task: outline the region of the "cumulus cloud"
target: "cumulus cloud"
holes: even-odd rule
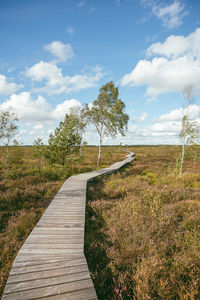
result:
[[[62,73],[62,69],[57,67],[55,64],[47,62],[40,61],[40,62],[36,64],[30,68],[26,71],[26,76],[30,78],[34,81],[40,82],[44,81],[45,85],[42,87],[36,89],[36,91],[42,91],[48,94],[54,94],[67,93],[96,86],[98,82],[103,75],[102,70],[98,65],[95,69],[93,69],[88,73],[78,74],[71,77],[69,76],[64,76]]]
[[[32,98],[29,92],[23,92],[19,94],[13,94],[7,101],[3,102],[0,106],[0,110],[8,110],[16,113],[20,121],[33,122],[40,122],[40,124],[33,128],[38,130],[42,126],[43,126],[41,122],[50,121],[59,121],[63,119],[66,113],[68,113],[70,108],[74,106],[78,106],[81,107],[81,103],[75,99],[66,100],[62,103],[53,108],[51,106],[43,96],[39,96],[35,99]]]
[[[123,77],[121,83],[124,86],[128,85],[133,86],[147,85],[146,96],[153,100],[160,94],[170,92],[183,92],[186,86],[192,85],[194,93],[198,93],[200,89],[200,38],[200,27],[194,32],[187,37],[177,36],[172,36],[163,43],[156,43],[150,46],[147,50],[147,55],[159,55],[151,60],[144,59],[139,61],[134,69]],[[176,41],[180,41],[177,45]]]
[[[180,132],[181,127],[181,123],[179,122],[169,121],[167,122],[157,122],[150,127],[151,130],[153,135],[157,135],[161,133],[163,134],[161,135],[168,134],[166,135],[178,134],[176,133]]]
[[[173,110],[166,114],[162,114],[158,119],[159,122],[179,121],[181,121],[184,115],[188,113],[191,120],[195,120],[200,119],[200,106],[195,104],[192,104],[187,107],[189,108],[181,108]]]
[[[9,95],[13,93],[22,88],[23,88],[23,85],[19,85],[13,82],[9,82],[6,77],[6,76],[0,74],[0,95]]]
[[[200,28],[197,28],[195,31],[186,37],[182,36],[176,36],[172,35],[166,39],[163,43],[158,42],[151,45],[147,50],[147,54],[148,56],[159,55],[174,59],[181,56],[185,56],[190,57],[195,59],[200,58]]]
[[[165,137],[168,136],[176,137],[178,143],[179,141],[179,135],[181,128],[181,121],[183,117],[186,113],[188,113],[190,118],[192,121],[197,121],[200,125],[200,106],[195,104],[191,104],[193,105],[189,105],[187,109],[186,108],[182,108],[173,110],[168,113],[160,115],[160,117],[155,120],[152,126],[150,126],[149,130],[149,134],[153,136],[158,137],[158,136],[162,137],[164,144],[165,142]],[[170,142],[173,143],[174,139]]]
[[[51,109],[49,104],[47,102],[42,96],[38,96],[37,99],[33,100],[29,92],[23,92],[19,94],[13,94],[7,101],[3,102],[0,106],[0,110],[7,110],[15,112],[19,119],[25,121],[41,121],[48,120],[49,118],[49,114]]]
[[[74,53],[72,48],[70,44],[64,44],[60,41],[54,41],[44,46],[44,49],[48,51],[57,57],[57,63],[58,61],[63,62],[69,60],[74,56]]]
[[[74,99],[70,99],[72,100],[67,100],[62,103],[57,105],[55,109],[52,111],[51,116],[52,118],[56,120],[63,119],[64,119],[65,114],[70,112],[70,108],[75,107],[81,107],[81,103],[78,100]]]

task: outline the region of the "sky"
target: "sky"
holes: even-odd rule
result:
[[[189,107],[190,118],[200,123],[200,0],[194,0],[17,0],[0,0],[0,35],[1,39],[0,54],[0,111],[11,111],[17,115],[19,128],[15,138],[22,144],[30,145],[39,137],[47,144],[49,135],[64,118],[72,106],[80,106],[91,103],[97,98],[101,86],[112,80],[119,89],[119,97],[125,104],[129,119],[128,130],[125,137],[118,135],[115,140],[109,137],[104,138],[103,145],[126,144],[130,145],[151,144],[180,144],[179,134],[186,104],[185,92],[190,86],[191,94],[191,101]],[[86,128],[84,139],[90,145],[98,145],[98,136],[94,127],[91,125]]]

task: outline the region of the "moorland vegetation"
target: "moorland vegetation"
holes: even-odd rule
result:
[[[148,146],[130,148],[136,153],[136,160],[130,165],[124,168],[118,173],[96,180],[89,186],[87,198],[85,252],[97,293],[99,299],[200,299],[200,172],[200,146],[185,147],[185,161],[182,176],[179,176],[180,168],[181,146]]]
[[[83,147],[81,157],[78,151],[73,158],[73,162],[70,166],[52,162],[42,156],[36,146],[9,146],[9,157],[7,163],[5,159],[7,155],[7,147],[0,147],[0,246],[1,250],[0,257],[0,276],[1,280],[0,295],[6,282],[12,263],[19,250],[27,237],[65,180],[71,175],[95,170],[98,152],[98,147]],[[123,159],[124,155],[120,147],[102,147],[102,167],[106,167],[118,160]],[[43,144],[42,151],[49,150]]]
[[[91,274],[95,284],[99,299],[200,299],[200,223],[199,219],[200,207],[200,177],[199,173],[200,161],[200,147],[194,144],[199,144],[200,133],[198,123],[190,120],[188,103],[182,122],[180,134],[181,146],[134,147],[133,151],[137,153],[137,158],[134,163],[108,178],[98,179],[89,186],[86,216],[86,228],[85,249]],[[1,249],[0,260],[1,294],[14,258],[25,240],[66,178],[74,174],[90,171],[98,167],[105,167],[124,158],[124,153],[122,147],[102,147],[103,138],[108,135],[114,138],[119,134],[124,135],[127,129],[128,115],[124,112],[125,106],[119,97],[118,90],[112,81],[101,87],[99,95],[91,107],[87,105],[71,109],[50,136],[47,145],[39,138],[35,140],[33,146],[22,146],[14,139],[18,128],[18,120],[15,114],[7,111],[0,113],[0,141],[4,146],[0,146],[0,245]],[[88,147],[87,143],[83,141],[83,134],[88,123],[94,125],[99,136],[99,147]],[[191,93],[191,87],[186,95],[189,104]],[[12,140],[14,145],[10,146]]]

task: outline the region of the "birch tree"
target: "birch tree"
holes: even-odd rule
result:
[[[80,157],[82,156],[82,152],[83,134],[88,121],[87,115],[88,107],[87,105],[82,106],[84,107],[77,106],[71,107],[69,114],[75,118],[76,120],[75,127],[76,125],[77,133],[78,131],[81,139],[80,152]]]
[[[97,100],[94,100],[91,109],[88,110],[88,114],[89,122],[93,124],[96,128],[97,132],[99,136],[99,146],[97,166],[101,165],[100,164],[101,156],[101,149],[104,136],[111,136],[114,140],[119,132],[123,137],[127,130],[127,126],[129,118],[127,114],[124,112],[125,106],[124,102],[119,99],[118,87],[117,89],[112,81],[111,81],[101,87]]]
[[[38,172],[41,173],[42,157],[43,159],[44,153],[44,144],[41,138],[37,138],[39,139],[34,140],[33,147],[33,157],[37,158]]]
[[[12,138],[16,135],[18,127],[17,123],[18,121],[18,120],[15,114],[7,111],[5,111],[0,113],[0,142],[3,141],[5,142],[6,148],[6,164],[8,161],[9,151],[8,147]]]
[[[182,148],[181,158],[180,167],[179,177],[183,176],[182,175],[182,170],[184,161],[185,151],[185,146],[193,144],[198,143],[200,131],[199,133],[199,126],[197,122],[196,121],[192,121],[190,120],[188,115],[184,115],[182,119],[182,123],[181,128],[180,135],[179,135],[181,140]]]
[[[192,92],[193,88],[192,85],[188,85],[184,90],[184,95],[186,102],[186,109],[184,110],[184,114],[181,123],[181,130],[179,136],[181,141],[182,149],[180,165],[179,177],[183,176],[182,175],[182,170],[184,161],[185,151],[185,146],[188,145],[194,144],[199,142],[200,134],[199,124],[195,121],[191,121],[190,119],[189,112],[189,105],[191,104],[192,96]]]

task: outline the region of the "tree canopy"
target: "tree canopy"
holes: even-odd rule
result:
[[[97,165],[101,164],[100,163],[101,149],[102,143],[104,136],[111,136],[112,138],[116,138],[117,134],[125,135],[129,118],[127,114],[124,112],[125,106],[124,102],[119,98],[119,93],[117,88],[112,81],[111,81],[101,87],[99,93],[98,98],[93,101],[92,107],[88,111],[88,116],[89,122],[95,126],[97,131],[99,135],[99,152]]]
[[[78,124],[79,120],[77,116],[74,114],[66,114],[64,122],[60,122],[59,126],[58,126],[55,131],[53,135],[52,133],[49,138],[49,150],[50,148],[49,157],[50,159],[57,162],[62,163],[63,167],[65,164],[67,159],[69,165],[73,155],[74,154],[78,151],[81,144],[81,137]]]
[[[6,140],[6,144],[9,144],[10,140],[14,137],[17,131],[18,126],[17,123],[18,120],[15,114],[8,111],[5,111],[0,113],[0,141],[5,140]]]

